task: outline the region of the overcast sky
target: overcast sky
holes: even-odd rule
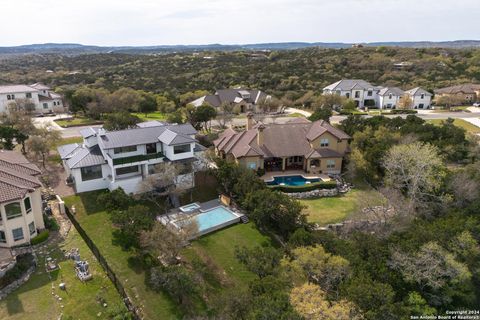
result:
[[[102,45],[207,44],[211,43],[234,44],[299,41],[318,42],[362,42],[387,41],[480,39],[480,0],[169,0],[0,0],[0,46],[53,42],[58,43],[76,43]]]

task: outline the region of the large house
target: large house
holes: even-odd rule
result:
[[[271,96],[259,90],[251,89],[238,88],[236,89],[224,89],[218,90],[212,95],[206,95],[199,98],[195,100],[190,103],[196,107],[200,106],[204,104],[208,104],[215,108],[219,108],[223,104],[231,104],[239,106],[241,113],[248,112],[258,112],[263,111],[258,108],[258,104],[266,100],[271,99]]]
[[[22,105],[28,108],[30,107],[33,112],[37,114],[45,114],[55,112],[63,112],[64,108],[63,99],[61,95],[54,92],[48,87],[40,83],[36,83],[32,85],[8,85],[0,86],[0,112],[7,112],[11,106],[17,106]]]
[[[248,114],[246,127],[244,131],[238,132],[230,128],[226,129],[214,143],[217,155],[223,158],[254,170],[262,169],[270,171],[302,170],[308,173],[317,174],[341,174],[343,158],[349,150],[349,144],[350,136],[322,120],[311,122],[303,118],[294,119],[284,124],[273,124],[265,125],[260,123],[255,124],[251,114]]]
[[[432,94],[421,88],[415,88],[410,90],[404,91],[396,87],[389,87],[375,86],[366,81],[358,79],[343,79],[324,88],[323,90],[323,94],[337,94],[346,98],[354,100],[358,108],[364,108],[366,107],[384,109],[393,109],[397,108],[400,101],[404,96],[409,96],[412,100],[412,109],[429,109],[431,106],[431,102]]]
[[[185,164],[185,170],[177,176],[177,182],[189,186],[194,187],[194,175],[192,169],[192,163],[196,161],[199,153],[205,149],[198,144],[195,138],[197,131],[189,124],[171,124],[155,121],[140,123],[136,128],[116,131],[107,131],[102,128],[88,128],[80,131],[84,139],[82,145],[77,143],[60,146],[58,150],[69,178],[67,179],[74,187],[77,193],[107,188],[111,190],[121,187],[128,193],[137,193],[142,192],[142,181],[149,176],[157,173],[155,166],[164,162],[174,162],[180,164]]]
[[[453,96],[457,97],[461,100],[466,104],[470,104],[477,101],[480,101],[480,84],[473,84],[465,84],[447,87],[435,90],[436,96]]]
[[[0,150],[0,247],[12,247],[29,243],[32,238],[36,236],[38,231],[45,228],[42,213],[41,184],[38,177],[41,173],[37,166],[31,163],[22,155],[13,151]]]

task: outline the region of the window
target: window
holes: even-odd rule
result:
[[[43,109],[48,109],[48,103],[43,103]]]
[[[310,161],[310,167],[319,167],[320,165],[320,160],[318,159],[313,159],[311,160]]]
[[[391,98],[393,97],[391,93],[389,95],[389,99],[393,99]]]
[[[118,168],[115,170],[116,174],[117,175],[121,175],[138,172],[139,171],[139,167],[137,166],[130,166],[128,167]]]
[[[251,169],[255,170],[256,168],[256,162],[248,162],[247,165],[248,168]]]
[[[12,232],[13,237],[14,241],[16,241],[24,239],[23,229],[21,228],[16,228],[18,229],[13,229]]]
[[[421,99],[424,99],[425,95],[423,94],[421,94]]]
[[[29,229],[30,235],[33,235],[36,231],[35,225],[33,221],[29,224]]]
[[[151,144],[146,144],[146,153],[149,154],[153,154],[157,153],[157,147],[156,143],[149,143]]]
[[[114,154],[126,153],[133,152],[137,151],[137,146],[125,146],[127,147],[122,147],[114,148]]]
[[[95,165],[97,166],[92,166],[81,168],[81,175],[82,181],[87,181],[91,180],[98,179],[102,178],[102,169],[101,165]]]
[[[13,95],[7,95],[7,100],[14,100],[15,99],[15,95],[11,94]]]
[[[386,106],[388,109],[392,108],[392,104],[388,103],[390,104],[386,104],[388,105]]]
[[[190,144],[186,144],[184,145],[178,145],[174,146],[174,154],[177,154],[189,152],[191,151],[191,147]]]
[[[6,243],[6,238],[5,233],[4,231],[0,231],[0,243]]]
[[[320,146],[323,147],[328,147],[329,145],[329,141],[326,137],[325,139],[321,139],[320,142]]]
[[[347,99],[350,98],[350,93],[346,93],[345,96]]]
[[[360,91],[355,91],[355,98],[360,98]]]
[[[148,165],[148,173],[149,175],[154,174],[155,174],[156,170],[156,166],[158,165],[155,164],[152,164]]]
[[[19,202],[14,202],[16,203],[12,203],[5,205],[5,210],[7,218],[7,220],[12,219],[18,217],[22,215],[21,207]]]
[[[26,211],[28,213],[32,211],[30,198],[28,197],[24,199],[25,212]]]
[[[367,96],[372,96],[373,93],[370,89],[367,93]]]
[[[30,93],[26,93],[26,98],[32,98],[32,94]]]
[[[335,167],[335,160],[327,160],[327,165],[325,166],[329,169],[334,169]]]

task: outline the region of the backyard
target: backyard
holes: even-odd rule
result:
[[[38,268],[27,282],[0,302],[0,319],[24,320],[37,319],[58,319],[61,314],[79,319],[106,318],[105,313],[109,311],[111,307],[123,305],[121,298],[85,243],[73,226],[66,239],[60,244],[51,244],[41,248],[38,253]],[[93,279],[84,283],[77,279],[73,266],[73,261],[65,258],[62,250],[68,251],[73,248],[78,248],[82,259],[86,259],[90,266],[90,271],[93,275]],[[59,262],[60,269],[50,273],[51,281],[45,269],[45,259],[47,255],[55,259]],[[58,288],[60,282],[65,282],[67,290],[63,291]],[[55,298],[52,292],[61,297],[61,301]],[[102,306],[103,302],[107,303],[107,308]]]

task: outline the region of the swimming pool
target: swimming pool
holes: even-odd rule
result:
[[[200,205],[197,203],[192,203],[187,205],[186,205],[179,208],[181,212],[189,212],[194,211],[200,208]]]
[[[305,178],[304,176],[300,175],[295,175],[291,176],[274,176],[272,180],[266,182],[267,185],[277,185],[298,186],[302,186],[306,184],[317,182],[321,181],[320,180],[319,178]]]
[[[195,236],[200,236],[220,229],[240,221],[240,215],[233,212],[227,208],[223,206],[220,206],[209,209],[198,214],[194,215],[187,219],[174,221],[173,223],[177,228],[181,228],[181,226],[190,222],[192,218],[197,224],[198,226],[198,234]]]

